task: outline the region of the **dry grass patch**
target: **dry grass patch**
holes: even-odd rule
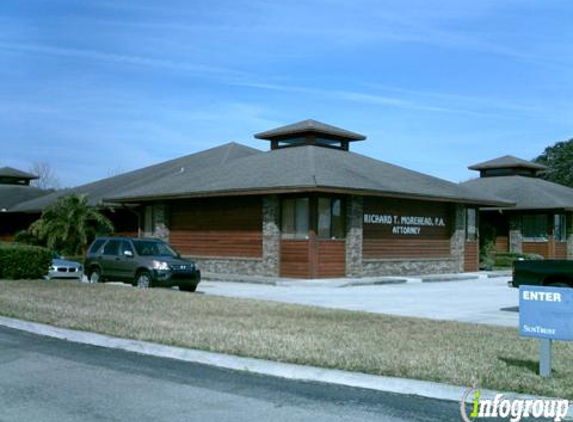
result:
[[[399,317],[251,300],[213,297],[161,289],[144,291],[127,287],[83,284],[72,281],[2,281],[0,285],[0,314],[62,327],[97,332],[120,337],[265,359],[383,375],[412,378],[470,386],[477,380],[485,388],[573,398],[573,345],[562,342],[555,343],[554,377],[548,381],[537,376],[538,354],[538,341],[518,338],[517,329]]]

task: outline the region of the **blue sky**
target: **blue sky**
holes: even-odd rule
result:
[[[368,141],[354,144],[353,151],[457,182],[473,177],[467,165],[510,153],[531,160],[550,144],[573,137],[573,2],[562,0],[485,0],[475,1],[449,0],[353,1],[341,0],[239,1],[3,0],[0,4],[0,164],[26,169],[35,161],[47,161],[55,169],[63,185],[72,186],[233,141],[267,150],[267,143],[252,138],[254,133],[312,117],[368,136]]]

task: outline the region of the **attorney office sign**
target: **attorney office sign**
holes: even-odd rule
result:
[[[423,227],[445,227],[446,225],[443,217],[433,217],[417,215],[366,214],[364,214],[364,224],[378,224],[391,226],[391,230],[392,234],[412,235],[420,235]]]

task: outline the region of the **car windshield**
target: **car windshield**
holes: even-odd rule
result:
[[[168,244],[161,242],[149,240],[135,240],[133,242],[138,255],[143,256],[160,256],[177,257],[178,255]]]

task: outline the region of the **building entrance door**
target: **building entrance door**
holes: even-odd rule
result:
[[[309,197],[287,197],[282,200],[282,220],[281,225],[282,233],[280,259],[280,277],[305,278],[337,278],[345,276],[345,233],[343,200],[339,198],[313,196]]]

